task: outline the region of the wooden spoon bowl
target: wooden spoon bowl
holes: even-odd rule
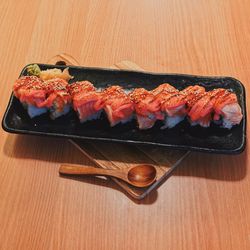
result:
[[[127,174],[127,178],[132,185],[139,187],[145,187],[150,185],[155,181],[157,172],[155,167],[151,165],[146,165],[138,165],[129,169]]]

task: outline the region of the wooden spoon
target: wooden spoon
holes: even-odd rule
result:
[[[90,167],[83,167],[79,165],[74,165],[62,164],[60,167],[59,172],[60,174],[73,175],[87,175],[106,176],[110,176],[118,178],[134,186],[139,187],[146,187],[152,184],[156,179],[156,172],[157,174],[156,168],[152,165],[147,164],[141,165],[139,165],[125,169],[119,169],[113,170],[109,169],[105,169]]]

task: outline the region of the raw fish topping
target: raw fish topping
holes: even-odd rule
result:
[[[188,87],[181,91],[167,83],[163,83],[156,88],[150,91],[143,88],[136,88],[128,94],[119,86],[111,86],[99,92],[90,81],[80,81],[70,84],[62,78],[55,77],[44,82],[39,76],[23,76],[16,80],[13,87],[14,94],[27,109],[32,118],[42,114],[48,110],[52,119],[67,114],[70,110],[71,105],[77,113],[81,123],[86,121],[100,118],[101,113],[105,113],[111,127],[121,123],[126,123],[135,117],[137,121],[139,129],[148,129],[153,127],[158,120],[163,124],[162,129],[171,128],[175,126],[187,117],[191,125],[199,125],[203,127],[209,127],[212,122],[219,124],[223,127],[230,129],[241,122],[243,115],[235,93],[222,88],[218,88],[211,91],[206,91],[204,87],[197,85]],[[37,73],[37,69],[32,68],[31,72]]]

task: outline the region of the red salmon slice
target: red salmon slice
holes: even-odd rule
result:
[[[156,99],[161,103],[161,110],[165,117],[165,121],[164,126],[160,129],[170,128],[174,127],[184,119],[187,112],[186,107],[186,102],[185,95],[175,88],[167,83],[164,83],[159,86],[151,92],[155,95]]]
[[[150,92],[143,88],[138,88],[131,92],[129,96],[134,103],[135,107],[136,115],[138,124],[140,129],[148,129],[154,126],[155,122],[158,120],[162,120],[164,119],[164,115],[162,113],[160,109],[161,109],[160,101],[156,99],[154,95]]]
[[[218,97],[224,94],[225,89],[216,89],[205,93],[193,106],[188,114],[190,118],[192,121],[196,121],[201,119],[209,114],[211,114],[212,113],[214,109],[214,105]]]
[[[197,85],[193,86],[190,86],[183,90],[179,92],[184,95],[186,95],[185,96],[187,111],[190,111],[193,106],[206,92],[204,87]]]
[[[71,96],[68,91],[67,88],[68,83],[64,80],[59,78],[55,78],[55,79],[48,80],[44,82],[45,87],[47,95],[47,97],[45,101],[39,104],[39,107],[47,107],[50,111],[50,115],[51,119],[54,119],[66,114],[70,111],[71,100]]]
[[[72,97],[73,99],[75,94],[90,92],[95,91],[96,91],[96,89],[91,82],[87,81],[79,81],[72,83],[67,86],[68,88],[69,93],[70,93]]]
[[[164,83],[152,91],[152,92],[161,103],[161,110],[170,116],[174,116],[175,114],[175,109],[177,113],[181,114],[180,113],[184,114],[186,113],[185,104],[186,104],[185,95],[181,93],[177,89],[170,85],[166,83]]]
[[[44,82],[46,89],[47,93],[47,97],[45,101],[39,105],[41,106],[39,107],[48,107],[48,108],[52,107],[55,103],[56,101],[56,109],[57,107],[58,111],[62,111],[65,105],[70,104],[71,102],[71,97],[67,89],[67,87],[68,83],[64,80],[59,78],[55,78]]]
[[[68,87],[70,93],[72,97],[74,110],[78,112],[78,115],[81,123],[90,120],[96,119],[100,117],[101,110],[102,110],[104,105],[104,101],[102,99],[102,94],[97,92],[93,84],[88,81],[83,81],[79,82],[76,82],[72,84]]]
[[[119,123],[125,123],[132,119],[133,116],[134,106],[133,102],[131,100],[126,94],[120,86],[113,86],[106,89],[102,92],[102,97],[104,101],[104,109],[111,126],[112,127],[118,124]]]
[[[13,87],[13,91],[15,96],[23,103],[24,103],[38,107],[46,98],[46,90],[44,87],[43,81],[38,78],[39,77],[33,76],[23,76],[16,80]]]

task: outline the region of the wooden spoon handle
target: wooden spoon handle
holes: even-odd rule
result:
[[[91,167],[85,167],[78,165],[76,165],[62,164],[59,169],[59,173],[61,174],[74,175],[92,175],[107,176],[111,176],[123,179],[125,178],[125,174],[124,173],[117,170],[104,169]]]

